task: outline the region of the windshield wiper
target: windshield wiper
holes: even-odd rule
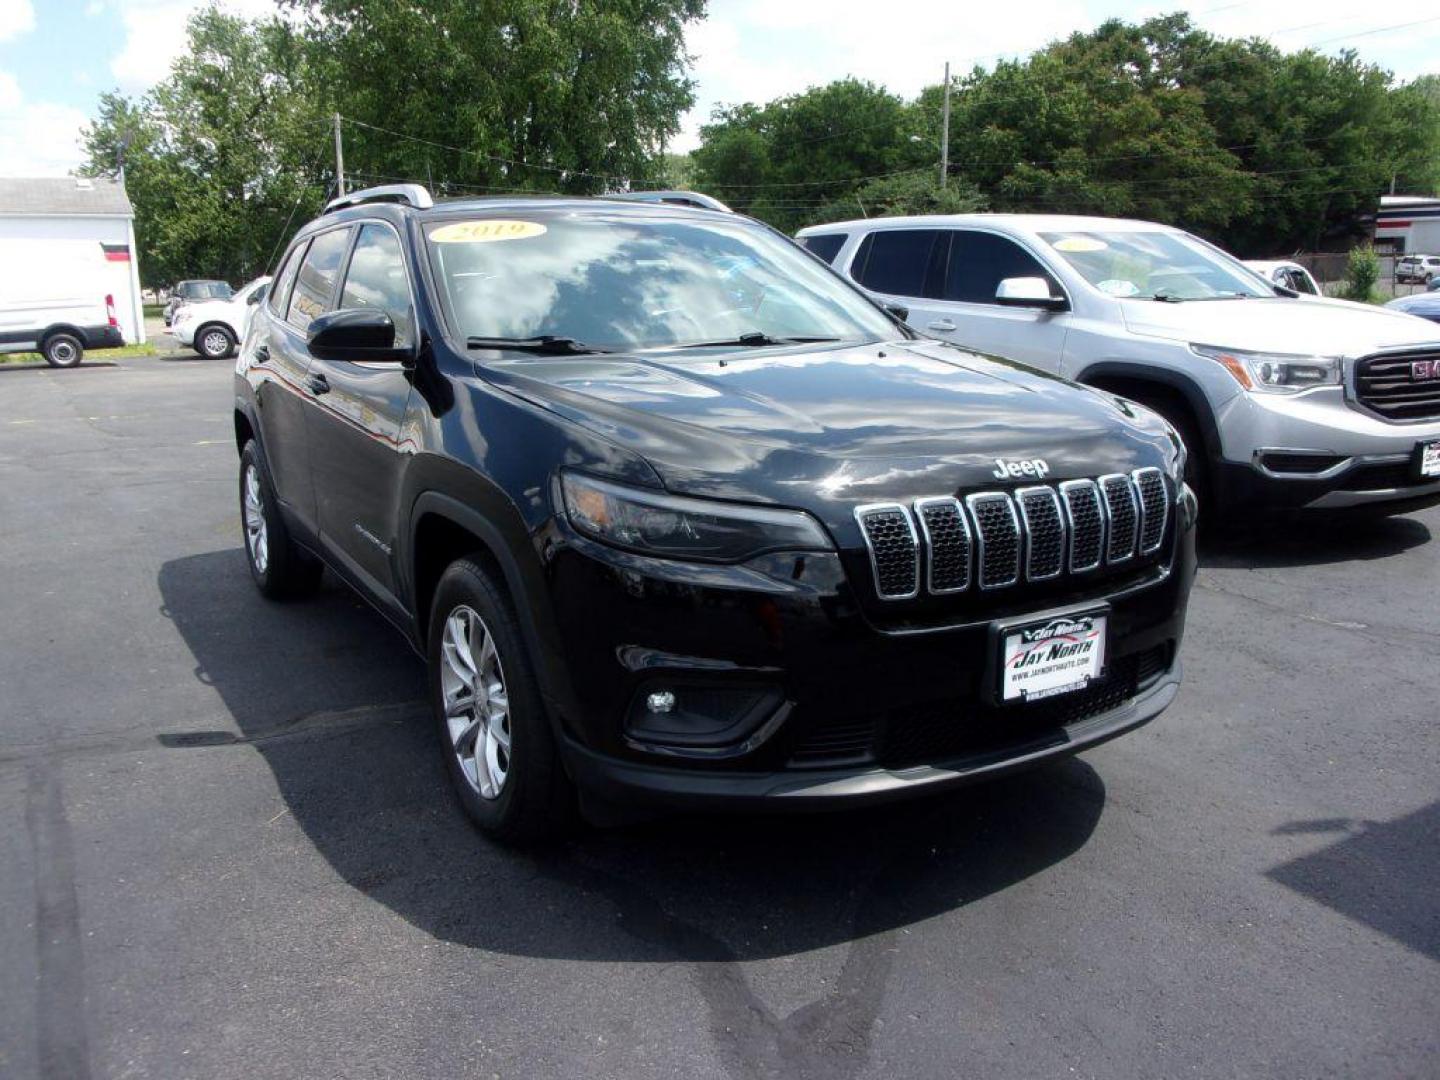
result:
[[[839,337],[823,336],[789,336],[775,337],[760,331],[750,331],[729,339],[683,343],[675,348],[697,348],[735,346],[742,347],[757,347],[796,344],[825,343],[839,341]]]
[[[524,351],[550,355],[575,355],[608,353],[612,350],[589,345],[571,337],[552,335],[542,335],[530,338],[487,337],[471,336],[466,342],[468,348]]]
[[[1153,301],[1169,303],[1181,303],[1185,301],[1185,298],[1166,291],[1157,291],[1150,297]]]

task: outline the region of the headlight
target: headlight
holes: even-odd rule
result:
[[[694,499],[625,486],[566,471],[561,478],[567,516],[576,530],[605,543],[659,556],[710,561],[740,561],[768,551],[834,550],[829,538],[816,520],[802,512]]]
[[[1339,357],[1250,352],[1192,343],[1191,351],[1221,363],[1244,389],[1270,393],[1293,393],[1316,386],[1339,385],[1341,381],[1341,366]]]

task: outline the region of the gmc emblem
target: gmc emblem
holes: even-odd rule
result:
[[[1417,382],[1427,381],[1440,379],[1440,361],[1430,360],[1412,361],[1410,373],[1412,381]]]

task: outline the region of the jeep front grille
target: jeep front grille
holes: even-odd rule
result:
[[[1118,473],[1100,477],[1099,484],[1105,503],[1108,521],[1108,540],[1106,562],[1113,564],[1127,561],[1134,555],[1137,529],[1138,501],[1130,477]]]
[[[912,508],[895,502],[858,507],[854,514],[863,534],[878,597],[887,600],[910,600],[923,592],[937,596],[962,592],[973,585],[982,590],[1004,589],[1024,581],[1037,583],[1131,562],[1160,552],[1168,531],[1173,489],[1160,469],[1151,467],[1125,473],[1014,490],[972,493],[961,500],[947,496],[917,499]]]
[[[915,510],[926,550],[927,586],[931,594],[943,594],[963,591],[969,584],[972,556],[972,541],[970,527],[958,500],[948,497],[917,500]]]
[[[1099,568],[1104,554],[1106,517],[1097,484],[1092,479],[1068,480],[1059,485],[1071,539],[1069,569],[1071,573],[1082,573]]]
[[[1420,420],[1440,418],[1440,378],[1416,378],[1416,370],[1435,370],[1433,365],[1440,364],[1440,351],[1432,348],[1405,352],[1368,356],[1357,361],[1355,368],[1355,386],[1357,401],[1388,420]]]
[[[1162,542],[1167,522],[1169,502],[1163,474],[1158,468],[1151,467],[1134,471],[1132,478],[1139,501],[1140,512],[1139,547],[1141,555],[1149,555],[1158,550]]]
[[[975,522],[979,556],[979,586],[983,590],[1005,587],[1017,583],[1020,574],[1021,529],[1017,512],[1009,494],[1002,491],[980,493],[967,496],[965,503]]]
[[[882,599],[907,599],[918,595],[919,562],[919,540],[909,513],[901,504],[876,504],[857,508],[855,514],[864,534],[878,593]]]

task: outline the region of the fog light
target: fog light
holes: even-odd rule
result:
[[[669,714],[674,710],[676,703],[676,697],[674,693],[668,690],[664,690],[650,693],[647,697],[646,701],[648,712],[656,714]]]

